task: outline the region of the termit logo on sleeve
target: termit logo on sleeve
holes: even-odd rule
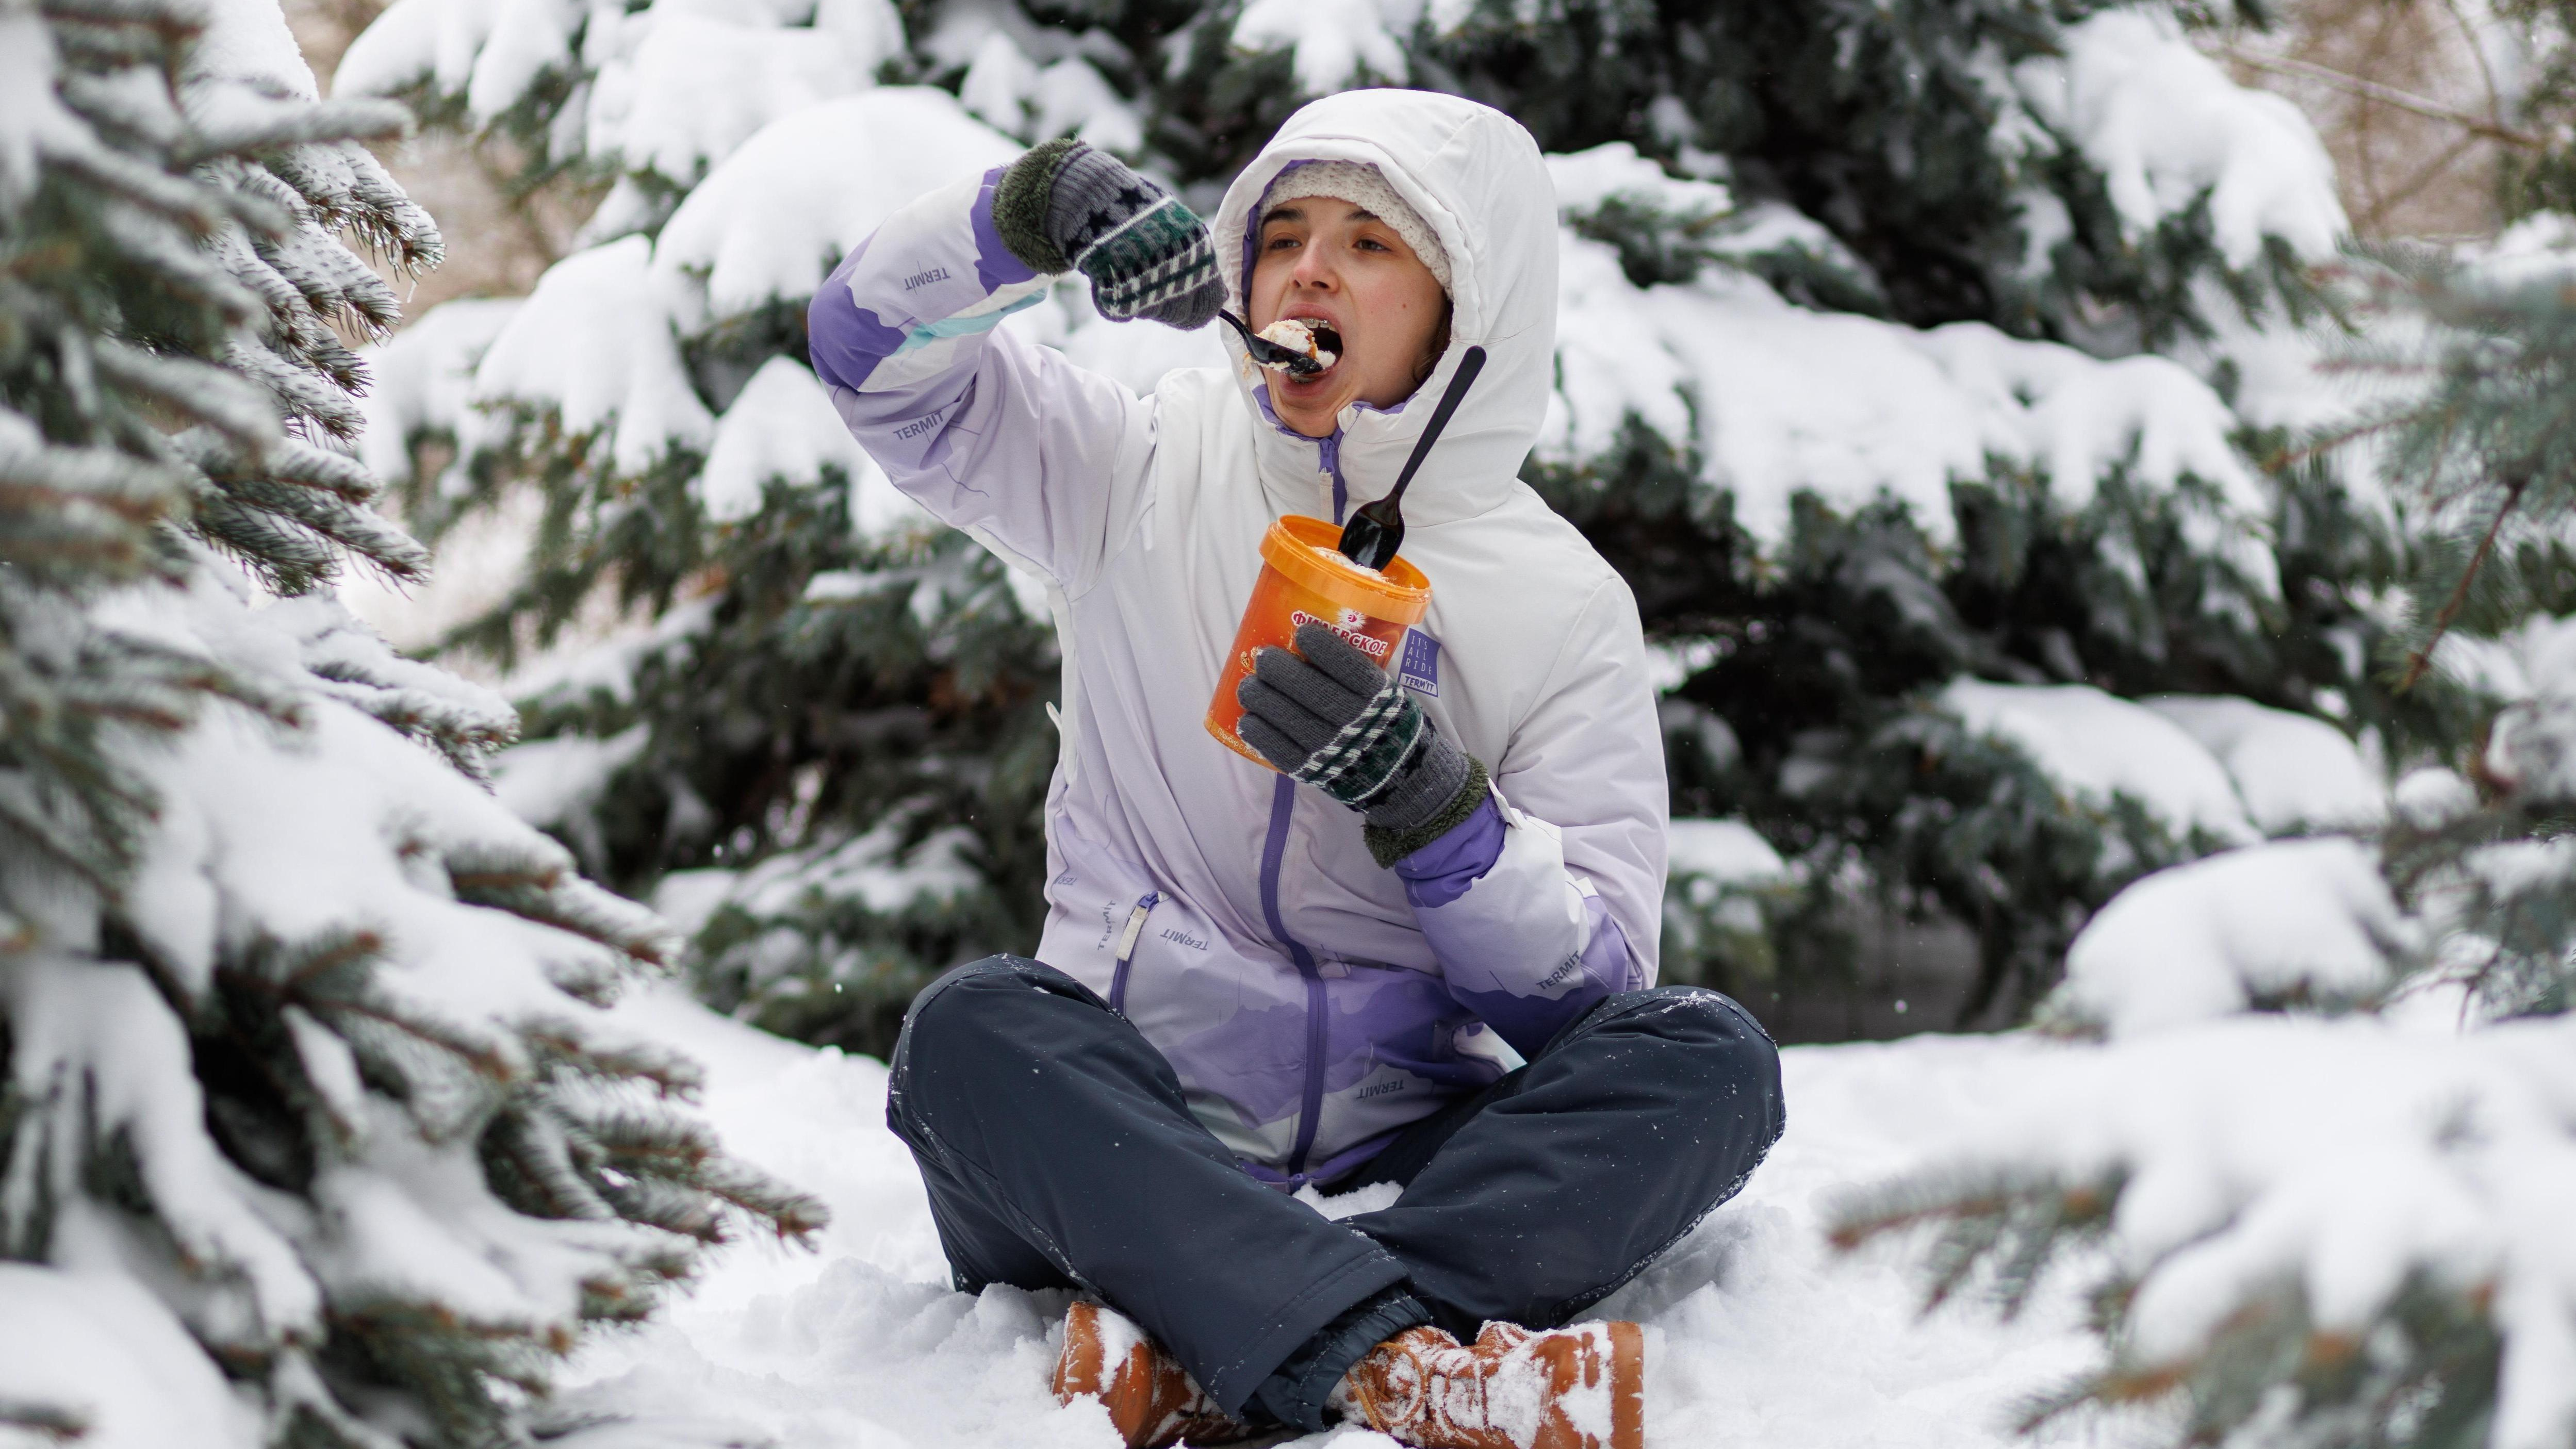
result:
[[[1400,663],[1399,682],[1403,687],[1431,697],[1438,697],[1438,667],[1441,651],[1440,642],[1418,629],[1408,631]]]

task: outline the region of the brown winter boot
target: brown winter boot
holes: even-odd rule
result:
[[[1447,1332],[1429,1326],[1413,1328],[1371,1350],[1347,1373],[1344,1383],[1369,1426],[1417,1449],[1643,1449],[1643,1338],[1634,1322],[1593,1322],[1541,1333],[1505,1323],[1487,1322],[1473,1346],[1463,1346]]]
[[[1246,1437],[1253,1431],[1223,1412],[1181,1365],[1143,1333],[1131,1320],[1093,1301],[1076,1301],[1068,1316],[1063,1346],[1050,1382],[1059,1404],[1083,1397],[1097,1398],[1108,1409],[1113,1426],[1131,1449],[1158,1449],[1184,1442],[1215,1444]]]

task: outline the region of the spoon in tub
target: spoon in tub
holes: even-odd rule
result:
[[[1388,495],[1362,506],[1347,522],[1339,542],[1339,551],[1362,567],[1382,571],[1396,556],[1406,534],[1400,511],[1402,495],[1485,364],[1486,354],[1481,346],[1469,346],[1462,355],[1458,367]]]

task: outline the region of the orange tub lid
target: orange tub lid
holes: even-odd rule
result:
[[[1319,518],[1291,515],[1276,520],[1266,532],[1259,550],[1263,559],[1299,585],[1374,617],[1413,623],[1427,606],[1430,591],[1427,579],[1414,565],[1399,556],[1382,572],[1366,570],[1338,551],[1342,527]]]

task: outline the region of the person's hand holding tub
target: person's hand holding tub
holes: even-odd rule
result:
[[[1372,854],[1387,867],[1466,820],[1487,792],[1487,769],[1444,737],[1415,701],[1379,665],[1324,624],[1310,621],[1297,629],[1294,652],[1273,647],[1260,650],[1254,672],[1236,689],[1245,711],[1239,735],[1284,774],[1317,788],[1365,817]]]

